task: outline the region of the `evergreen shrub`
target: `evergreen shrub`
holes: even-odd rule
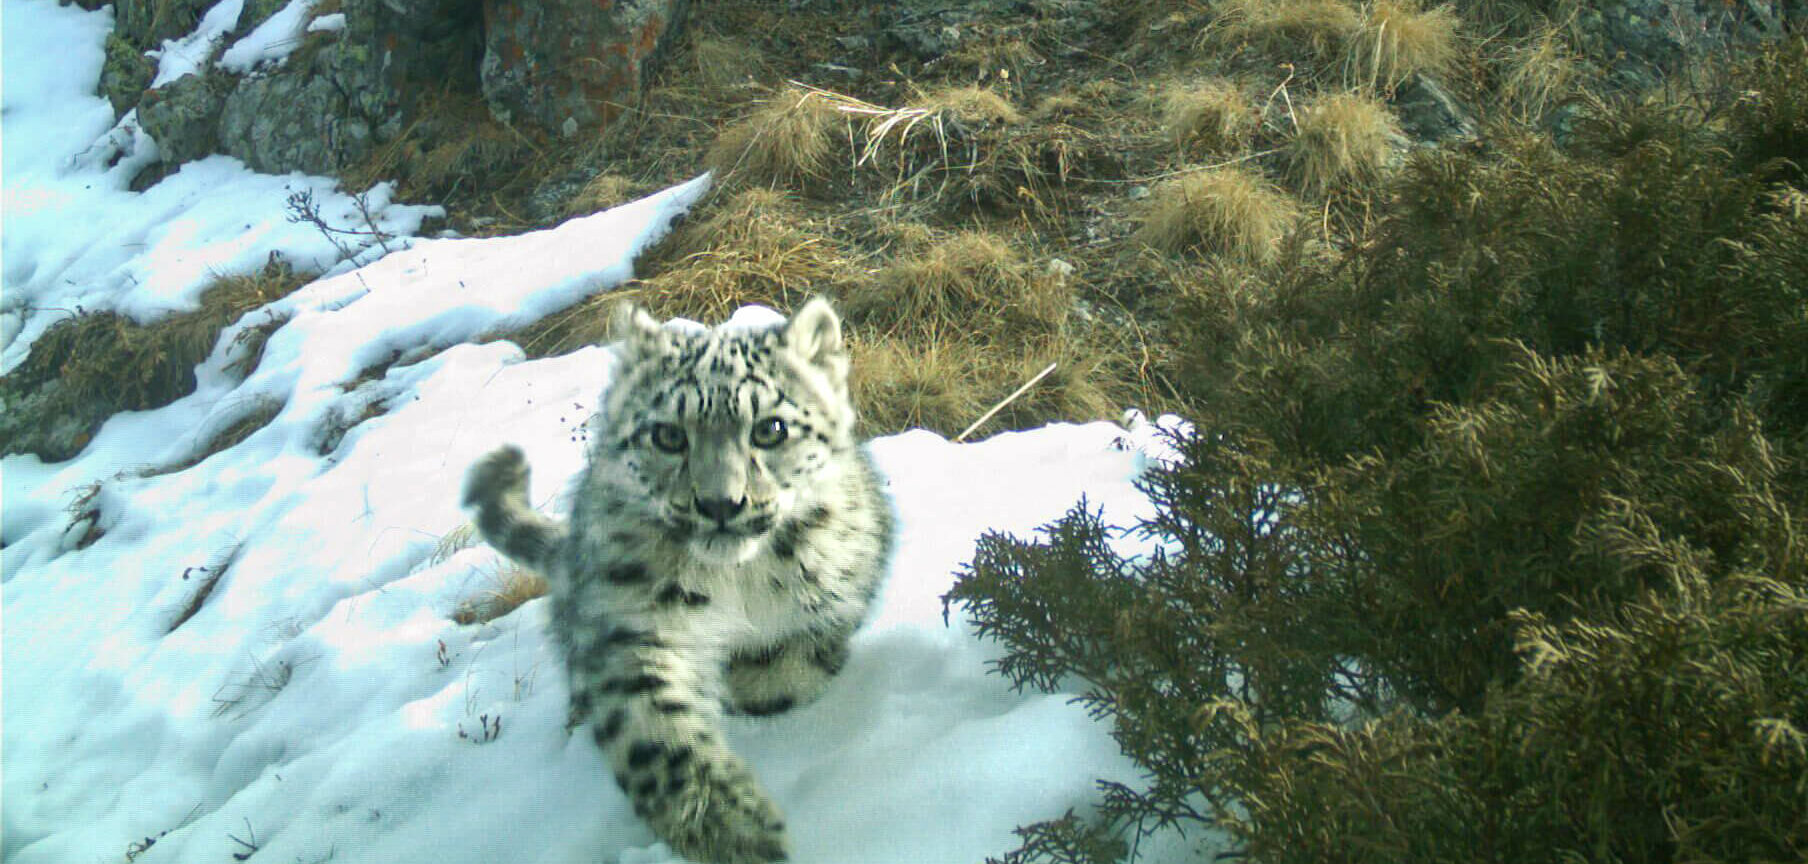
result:
[[[1107,517],[1083,503],[1033,538],[987,534],[944,602],[1006,648],[996,667],[1018,687],[1073,688],[1147,774],[1142,784],[1106,784],[1103,810],[1026,827],[1012,861],[1106,862],[1134,856],[1136,832],[1162,825],[1227,831],[1251,861],[1797,861],[1808,859],[1808,315],[1808,206],[1787,147],[1808,97],[1808,51],[1798,39],[1740,67],[1739,98],[1682,108],[1599,109],[1564,144],[1503,128],[1470,149],[1419,154],[1393,183],[1375,233],[1340,254],[1313,256],[1296,243],[1273,265],[1219,266],[1178,300],[1197,434],[1179,443],[1185,458],[1143,478],[1157,514],[1133,528],[1152,551],[1126,558]]]

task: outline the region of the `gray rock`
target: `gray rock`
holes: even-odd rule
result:
[[[1572,28],[1579,36],[1579,47],[1590,56],[1601,58],[1614,79],[1627,86],[1640,89],[1652,86],[1690,60],[1697,59],[1732,44],[1782,37],[1788,22],[1808,23],[1808,0],[1607,0],[1603,2],[1579,4]]]
[[[481,22],[477,0],[344,0],[339,10],[347,17],[342,31],[307,33],[303,42],[282,64],[245,77],[226,100],[220,123],[220,151],[236,157],[259,171],[337,174],[366,161],[428,111],[422,97],[449,88],[473,93],[477,88],[477,66],[481,51]],[[268,15],[285,4],[276,0],[252,0],[246,15]],[[256,24],[241,19],[242,31]]]
[[[220,121],[219,135],[220,151],[240,159],[255,170],[278,174],[296,170],[314,174],[332,174],[366,159],[378,143],[376,130],[395,109],[384,90],[378,87],[367,47],[329,34],[310,34],[310,39],[326,43],[293,53],[283,67],[246,77],[226,99]]]
[[[1415,75],[1396,92],[1392,102],[1402,129],[1413,140],[1426,143],[1436,143],[1455,138],[1474,138],[1479,131],[1479,127],[1473,116],[1453,96],[1434,80],[1422,75]]]
[[[644,83],[683,21],[686,0],[620,0],[602,5],[590,0],[484,0],[485,46],[481,68],[482,92],[495,118],[504,122],[564,135],[601,126],[638,99]]]
[[[217,0],[113,0],[115,20],[114,33],[141,50],[158,49],[165,40],[181,37],[193,31],[202,16]]]
[[[100,92],[107,98],[117,114],[122,115],[136,106],[156,75],[156,63],[128,41],[114,34],[109,34],[105,41],[105,56],[100,79]]]
[[[222,109],[235,82],[234,76],[218,71],[211,71],[205,74],[185,76],[156,89],[144,92],[137,106],[140,125],[158,144],[159,158],[164,163],[174,165],[200,158],[217,151],[219,143],[219,125]]]
[[[0,403],[0,454],[34,454],[47,463],[61,462],[77,456],[116,408],[102,400],[81,401],[64,398],[62,380],[53,378],[43,382],[37,389],[26,393],[8,393]]]

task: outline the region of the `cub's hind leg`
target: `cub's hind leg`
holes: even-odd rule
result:
[[[851,625],[826,631],[801,633],[760,649],[738,652],[731,658],[728,670],[728,687],[731,704],[736,712],[756,716],[777,714],[815,701],[846,664]]]

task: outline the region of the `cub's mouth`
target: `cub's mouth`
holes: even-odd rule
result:
[[[741,541],[759,539],[771,531],[775,521],[770,514],[759,514],[727,521],[718,521],[690,512],[668,520],[667,527],[674,539],[717,542],[726,541]]]

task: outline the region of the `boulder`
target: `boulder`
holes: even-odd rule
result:
[[[100,80],[100,92],[107,98],[117,114],[122,115],[136,107],[155,76],[157,64],[134,45],[115,34],[109,34],[105,40],[103,65]]]
[[[501,122],[566,136],[601,126],[638,99],[643,84],[683,20],[686,0],[483,0],[485,45],[481,68],[482,92],[494,116]]]
[[[217,0],[113,0],[115,20],[115,34],[141,50],[159,49],[164,41],[181,37],[192,31],[207,10]],[[83,3],[83,8],[95,8]]]
[[[1600,2],[1579,4],[1572,25],[1581,49],[1590,56],[1612,58],[1608,69],[1621,84],[1637,89],[1648,88],[1690,60],[1697,59],[1730,44],[1782,37],[1791,21],[1798,28],[1808,24],[1808,0],[1607,0]]]
[[[170,165],[180,164],[216,152],[219,146],[219,122],[223,107],[237,79],[228,74],[215,70],[202,74],[185,76],[156,89],[144,91],[137,105],[139,126],[157,142],[160,161]]]
[[[339,174],[370,159],[379,148],[400,136],[419,113],[421,96],[449,87],[475,90],[480,41],[476,0],[345,0],[338,10],[346,16],[343,30],[307,32],[300,46],[279,65],[247,75],[225,100],[219,131],[220,149],[259,171],[282,173],[294,170],[318,174]]]
[[[1412,139],[1419,142],[1434,144],[1453,138],[1474,138],[1480,129],[1473,115],[1436,81],[1426,76],[1416,74],[1395,92],[1392,103],[1403,131]]]

